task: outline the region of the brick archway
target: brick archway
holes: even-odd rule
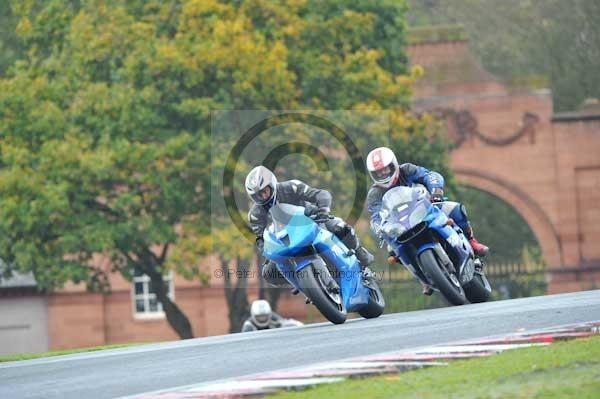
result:
[[[501,199],[513,207],[521,216],[526,222],[532,230],[540,245],[545,262],[549,268],[559,267],[563,262],[558,234],[548,216],[533,198],[513,184],[497,176],[476,170],[464,169],[456,169],[454,172],[460,184],[468,186],[491,194]]]
[[[413,109],[417,112],[427,112],[438,116],[444,124],[446,135],[451,145],[450,166],[464,184],[490,193],[510,204],[530,226],[540,244],[545,261],[548,266],[549,292],[571,291],[588,287],[591,281],[600,282],[600,208],[600,104],[593,100],[586,102],[578,111],[554,114],[550,91],[510,87],[480,66],[470,54],[467,41],[453,34],[449,36],[447,28],[430,27],[432,35],[416,35],[407,51],[410,63],[424,68],[424,78],[416,82]]]

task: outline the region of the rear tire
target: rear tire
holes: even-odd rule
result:
[[[317,273],[323,273],[328,272],[326,268],[319,271],[315,270],[315,266],[311,263],[296,274],[297,281],[303,293],[308,297],[321,313],[324,316],[331,322],[335,324],[342,324],[346,321],[347,312],[342,303],[336,303],[326,291],[326,289]]]
[[[464,291],[460,285],[457,278],[455,277],[456,282],[452,282],[449,272],[446,271],[445,267],[441,265],[432,249],[428,249],[419,254],[419,262],[422,269],[440,291],[448,302],[453,305],[462,305],[466,303],[467,299]]]
[[[381,291],[377,283],[373,278],[369,283],[370,287],[368,287],[369,293],[369,299],[367,304],[357,312],[364,318],[375,318],[380,316],[384,312],[385,304],[385,300]]]
[[[491,292],[491,288],[488,281],[486,277],[478,272],[475,272],[472,280],[468,283],[464,285],[464,289],[467,299],[472,303],[480,303],[485,302],[489,299]]]

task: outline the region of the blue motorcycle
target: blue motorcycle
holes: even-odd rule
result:
[[[443,295],[450,304],[461,305],[469,301],[473,303],[488,301],[491,291],[491,287],[483,271],[481,260],[475,258],[473,251],[461,229],[436,206],[430,202],[427,190],[423,186],[417,185],[413,187],[395,187],[384,194],[382,201],[382,207],[380,211],[382,237],[390,249],[408,270],[418,279]]]
[[[277,204],[269,210],[273,223],[263,232],[264,244],[264,254],[266,258],[276,263],[277,267],[290,284],[307,297],[307,303],[312,302],[323,315],[334,324],[344,323],[348,312],[357,312],[365,318],[375,318],[383,313],[385,301],[375,279],[369,278],[363,283],[360,265],[353,251],[348,249],[340,239],[310,217],[310,212],[304,207],[287,204]]]

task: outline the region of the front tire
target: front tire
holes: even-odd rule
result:
[[[459,282],[457,277],[450,274],[443,265],[441,265],[437,258],[433,249],[428,249],[419,254],[419,262],[422,269],[440,291],[449,303],[453,305],[462,305],[466,303],[467,299],[464,291]]]
[[[324,316],[331,322],[335,324],[341,324],[345,322],[347,316],[347,312],[341,300],[341,296],[338,304],[328,292],[324,282],[331,278],[331,276],[320,276],[320,273],[328,273],[327,268],[318,269],[312,264],[302,269],[296,276],[297,281],[303,293],[308,297],[321,313]]]
[[[373,278],[369,282],[369,287],[367,287],[369,291],[369,299],[367,304],[357,312],[364,318],[375,318],[380,316],[384,312],[385,304],[385,300],[381,291],[377,283]]]

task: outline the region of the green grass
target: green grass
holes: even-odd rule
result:
[[[72,354],[86,352],[91,352],[110,349],[114,349],[128,347],[138,345],[136,344],[116,344],[112,345],[108,345],[84,348],[73,349],[60,351],[56,351],[40,353],[34,353],[16,354],[6,355],[0,356],[0,362],[6,362],[24,360],[34,359],[55,356]]]
[[[570,398],[585,399],[600,399],[600,337],[590,338],[558,343],[547,346],[507,351],[491,357],[451,362],[447,367],[442,366],[416,370],[404,373],[363,379],[354,379],[340,383],[323,385],[303,391],[295,392],[283,392],[276,394],[272,398],[288,399],[293,398],[416,398],[425,399],[458,398],[462,399],[481,398],[506,398],[514,399],[523,398],[554,399]]]

